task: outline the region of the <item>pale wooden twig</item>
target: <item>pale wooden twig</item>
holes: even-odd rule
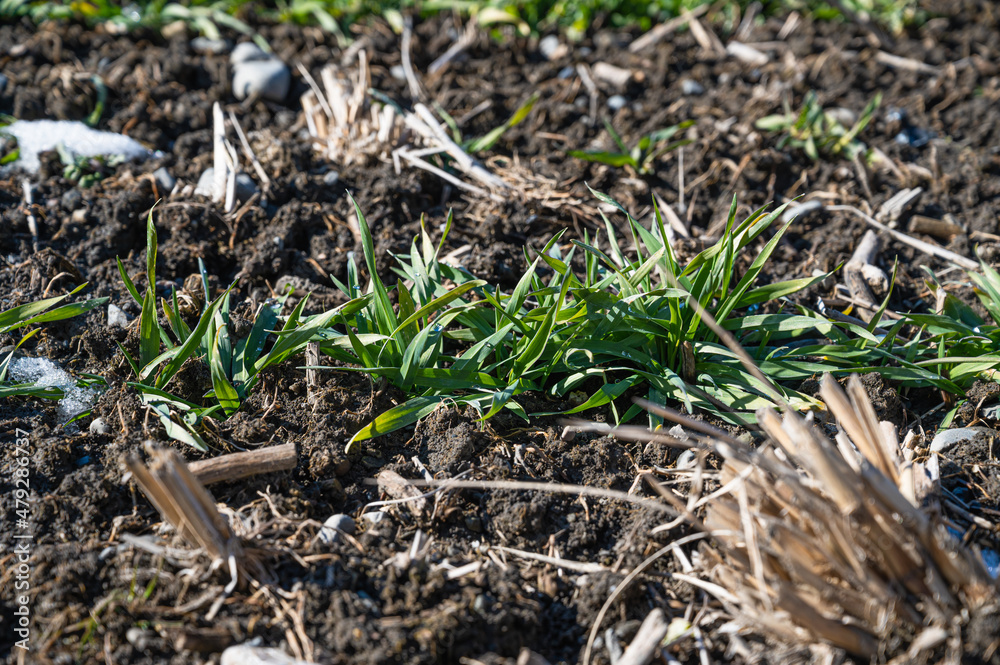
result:
[[[448,48],[446,52],[433,61],[428,67],[427,72],[428,76],[433,76],[442,71],[449,65],[451,61],[471,46],[475,41],[478,35],[478,27],[476,21],[470,21],[466,26],[459,38]]]
[[[33,190],[31,185],[26,179],[22,183],[22,189],[24,197],[24,206],[29,229],[32,239],[33,250],[37,252],[39,248],[39,236],[37,220],[32,211],[33,201]]]
[[[501,546],[493,546],[492,549],[526,559],[540,562],[585,574],[590,574],[609,571],[611,570],[597,563],[585,562],[581,562],[557,558],[522,550]]]
[[[668,633],[669,625],[663,612],[660,608],[656,608],[647,615],[623,656],[619,659],[617,665],[647,665],[659,651],[661,643]]]
[[[900,219],[919,199],[923,191],[921,187],[917,187],[910,189],[904,189],[898,192],[882,204],[875,216],[876,220],[886,224],[891,228],[896,228]]]
[[[935,236],[945,241],[949,241],[956,236],[963,235],[965,231],[962,226],[948,219],[949,215],[945,215],[945,219],[936,219],[920,215],[914,215],[910,221],[908,229],[910,233],[917,233]]]
[[[259,474],[290,470],[298,464],[295,443],[289,443],[250,451],[233,453],[190,463],[188,467],[194,477],[205,485],[236,480]]]
[[[927,74],[936,75],[940,73],[940,69],[917,60],[898,56],[881,50],[876,53],[876,61],[889,67]]]
[[[897,240],[922,252],[951,262],[967,270],[974,270],[978,268],[978,264],[972,260],[945,249],[914,238],[890,228],[853,206],[847,205],[833,205],[826,208],[832,211],[850,211],[862,218],[870,225],[889,234]]]
[[[393,154],[404,159],[412,165],[432,173],[461,189],[466,190],[484,196],[488,196],[495,200],[502,201],[503,199],[480,188],[465,182],[454,176],[405,150],[396,150]]]
[[[411,59],[411,49],[413,29],[413,24],[412,17],[408,15],[404,18],[404,27],[402,35],[401,52],[401,62],[412,100],[424,99],[424,94],[414,70]]]
[[[246,136],[234,112],[230,111],[230,120],[235,130],[243,148],[245,154],[260,179],[265,192],[270,189],[271,181],[250,145]]]
[[[688,23],[691,18],[698,17],[707,12],[709,4],[703,4],[680,16],[672,18],[665,22],[654,27],[644,34],[633,41],[629,46],[629,51],[633,53],[637,53],[648,47],[660,42],[680,27]]]
[[[879,249],[879,242],[877,234],[869,228],[863,236],[851,258],[844,267],[845,280],[850,291],[853,299],[863,304],[859,309],[859,313],[867,324],[871,316],[878,308],[878,304],[872,290],[875,282],[885,292],[888,288],[888,279],[883,272],[874,265]]]
[[[225,146],[225,122],[223,112],[220,104],[216,101],[213,105],[213,146],[214,174],[212,192],[212,201],[216,203],[222,202],[226,195],[226,185],[228,173],[227,168],[227,152]]]

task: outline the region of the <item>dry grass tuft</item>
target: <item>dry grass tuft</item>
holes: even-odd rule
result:
[[[974,637],[978,644],[969,644],[970,624],[998,613],[998,582],[991,578],[979,553],[959,542],[947,529],[946,505],[941,501],[935,457],[919,463],[910,449],[901,447],[893,425],[878,421],[858,378],[851,377],[846,394],[834,380],[825,377],[821,395],[840,424],[840,433],[831,442],[811,420],[789,410],[783,417],[768,409],[758,413],[759,422],[771,441],[755,451],[728,441],[706,439],[705,445],[724,460],[721,481],[731,491],[708,506],[703,527],[720,535],[703,551],[702,574],[732,594],[718,597],[731,615],[770,640],[789,645],[825,643],[864,658],[907,660],[936,653],[958,663],[968,653],[979,653],[989,662],[998,646]]]

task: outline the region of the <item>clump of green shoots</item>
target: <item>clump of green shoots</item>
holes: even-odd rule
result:
[[[867,145],[858,139],[858,135],[870,122],[881,100],[881,93],[877,93],[867,105],[861,115],[850,128],[845,127],[836,116],[821,106],[814,91],[810,91],[804,99],[802,109],[796,114],[791,112],[786,99],[785,104],[785,113],[767,116],[757,121],[756,127],[766,131],[783,133],[778,143],[779,148],[789,147],[801,149],[814,161],[823,156],[836,157],[843,156],[851,160],[861,156],[867,157]]]
[[[950,391],[960,396],[976,379],[1000,380],[997,369],[1000,364],[1000,274],[981,260],[980,272],[967,271],[967,275],[973,284],[975,292],[991,320],[984,319],[971,307],[949,292],[930,268],[922,267],[928,275],[926,283],[936,300],[936,312],[932,314],[908,313],[903,316],[903,321],[918,328],[913,344],[908,350],[908,358],[917,366],[933,370],[962,390]],[[960,406],[960,401],[945,415],[942,426],[948,426]]]
[[[396,283],[388,286],[372,276],[364,288],[352,258],[345,283],[336,283],[350,298],[363,293],[368,303],[331,320],[335,324],[322,331],[321,352],[353,367],[345,368],[382,378],[407,393],[408,401],[380,415],[356,434],[351,444],[385,434],[417,421],[445,402],[472,407],[486,420],[504,408],[519,416],[570,414],[607,405],[616,423],[627,421],[641,412],[637,406],[620,413],[614,401],[629,391],[644,391],[652,402],[669,398],[737,424],[753,425],[755,409],[775,403],[776,396],[750,374],[702,320],[695,303],[707,310],[739,342],[781,392],[781,399],[800,409],[823,409],[820,402],[787,386],[822,373],[885,371],[898,380],[950,389],[955,385],[926,368],[899,361],[894,354],[895,334],[880,337],[864,327],[834,322],[784,299],[826,277],[822,276],[761,285],[755,283],[788,227],[787,223],[764,243],[764,237],[785,207],[770,213],[761,208],[739,223],[733,202],[725,230],[718,242],[683,264],[675,257],[659,215],[650,229],[626,214],[628,242],[606,218],[605,252],[594,237],[562,244],[562,232],[527,259],[530,266],[509,294],[438,258],[452,221],[447,221],[442,239],[435,245],[426,230],[412,243],[409,254],[396,256]],[[524,391],[537,391],[562,402],[583,388],[585,397],[569,407],[529,415],[517,399]],[[373,241],[364,217],[356,206],[368,276],[377,275]],[[733,276],[739,258],[763,242],[741,278]],[[595,192],[598,198],[625,211],[609,197]],[[394,308],[388,294],[394,287],[399,305]],[[764,306],[778,310],[772,313],[752,313]]]
[[[591,162],[597,162],[618,168],[627,166],[640,175],[647,175],[653,172],[657,160],[665,154],[691,142],[689,139],[671,140],[680,131],[693,125],[695,121],[689,120],[667,128],[655,131],[641,138],[633,147],[629,148],[607,118],[604,119],[605,127],[617,146],[619,151],[590,151],[572,150],[567,152],[568,155]]]
[[[205,418],[225,419],[237,411],[259,382],[262,370],[280,363],[302,351],[312,337],[335,317],[364,303],[355,301],[320,315],[302,316],[307,299],[302,299],[287,317],[280,316],[287,296],[260,304],[248,334],[238,338],[230,327],[230,298],[234,284],[212,299],[204,264],[200,262],[205,304],[193,329],[182,318],[176,290],[172,291],[170,299],[161,298],[158,306],[155,290],[157,236],[150,211],[147,221],[147,244],[146,289],[140,293],[119,258],[118,269],[127,290],[142,308],[139,331],[139,355],[135,358],[119,345],[138,380],[129,384],[140,392],[143,402],[156,412],[170,437],[204,451],[209,448],[199,433],[199,423]],[[193,358],[206,364],[210,371],[212,387],[198,403],[167,393],[170,382],[180,371],[185,362]],[[168,325],[162,325],[158,315],[161,311]]]

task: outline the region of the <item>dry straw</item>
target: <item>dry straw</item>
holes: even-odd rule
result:
[[[962,644],[964,628],[976,617],[998,615],[998,585],[986,569],[980,554],[959,542],[946,530],[935,463],[919,463],[911,450],[900,447],[894,426],[878,420],[857,376],[850,379],[846,393],[831,377],[824,377],[821,394],[841,428],[833,443],[813,421],[789,410],[782,416],[769,409],[758,412],[758,421],[770,440],[756,450],[707,436],[701,444],[724,460],[720,481],[733,491],[708,505],[703,528],[720,535],[713,541],[720,547],[703,549],[702,574],[730,593],[716,595],[731,615],[771,640],[790,645],[824,643],[864,658],[915,657],[918,652],[942,645],[953,659],[964,653],[981,653],[988,661],[997,644]]]

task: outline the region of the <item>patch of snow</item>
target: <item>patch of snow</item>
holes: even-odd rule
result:
[[[65,396],[59,401],[57,414],[61,422],[66,422],[74,416],[92,407],[98,396],[98,392],[94,389],[78,387],[75,379],[51,360],[44,358],[18,358],[11,363],[9,369],[10,378],[17,383],[29,383],[39,387],[57,387],[63,390]]]
[[[28,120],[18,120],[1,129],[0,133],[15,137],[18,143],[19,159],[11,164],[12,167],[19,167],[31,173],[37,172],[40,166],[39,153],[55,149],[60,143],[74,156],[91,157],[121,155],[127,160],[145,160],[153,154],[138,142],[124,135],[92,129],[83,123],[75,121]]]

